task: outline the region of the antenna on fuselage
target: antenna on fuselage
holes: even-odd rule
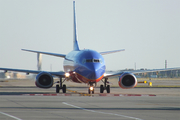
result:
[[[76,24],[76,20],[75,7],[75,1],[73,1],[73,8],[74,14],[73,12],[74,18],[74,24],[73,22],[74,26],[73,25],[74,29],[74,37],[73,46],[73,50],[78,51],[79,51],[79,47],[77,39],[77,33]]]

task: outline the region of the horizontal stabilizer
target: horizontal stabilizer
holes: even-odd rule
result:
[[[118,52],[125,51],[125,49],[120,49],[122,50],[116,50],[103,52],[100,52],[101,55],[104,55],[114,53]]]
[[[22,49],[20,50],[31,52],[44,54],[48,55],[52,55],[53,56],[65,58],[66,55],[64,54],[53,53],[45,52],[37,51],[24,49]]]

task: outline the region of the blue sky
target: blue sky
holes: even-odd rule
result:
[[[180,67],[180,57],[179,53],[180,49],[180,1],[178,0],[76,0],[76,5],[77,27],[79,45],[81,49],[92,49],[100,52],[120,49],[124,49],[126,51],[104,56],[108,71],[109,70],[118,70],[128,68],[133,68],[136,62],[136,69],[144,68],[153,69],[164,68],[166,59],[168,63],[167,67]],[[9,0],[0,0],[0,67],[28,69],[37,69],[37,54],[21,51],[21,48],[50,52],[66,54],[72,50],[73,36],[73,4],[72,0],[15,0],[17,1]],[[63,70],[63,59],[61,58],[51,56],[43,55],[42,65],[42,69],[49,71],[51,65],[53,71]]]

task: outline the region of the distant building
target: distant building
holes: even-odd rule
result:
[[[5,73],[4,72],[0,72],[0,78],[5,78]]]
[[[5,72],[0,72],[0,78],[5,79],[5,78],[9,78],[22,79],[26,79],[27,77],[27,75],[19,73],[9,72],[3,73]]]

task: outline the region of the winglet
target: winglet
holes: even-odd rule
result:
[[[73,50],[78,51],[79,51],[79,47],[77,39],[77,33],[76,24],[76,20],[75,7],[75,1],[73,1],[73,8],[74,14],[73,12],[74,16],[74,37]]]

